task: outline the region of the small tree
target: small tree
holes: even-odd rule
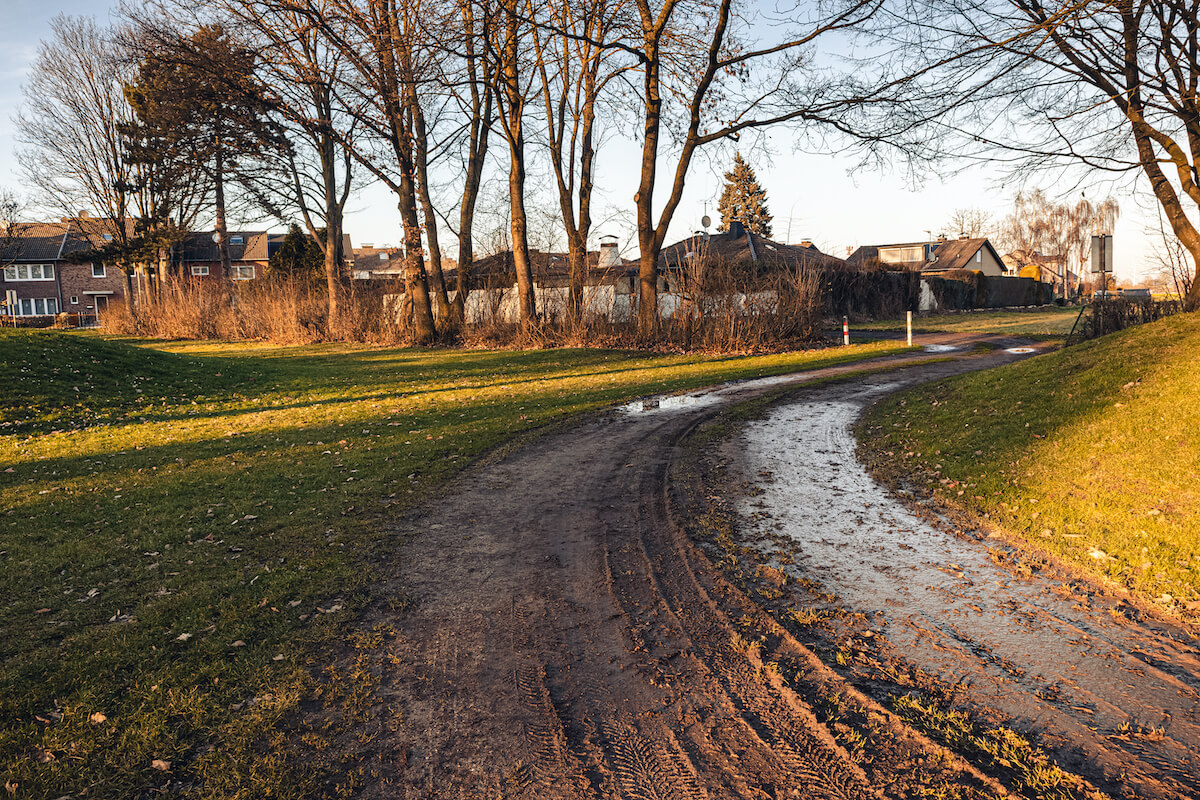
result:
[[[267,276],[273,279],[299,279],[316,284],[322,275],[324,264],[324,244],[319,244],[296,224],[292,223],[278,250],[270,256],[267,269]],[[324,229],[318,229],[323,241],[325,234]]]
[[[733,170],[725,173],[726,183],[718,202],[718,210],[722,216],[718,232],[729,232],[731,222],[740,221],[747,231],[763,236],[769,237],[772,231],[770,223],[773,218],[766,206],[766,192],[758,183],[753,168],[748,165],[739,153],[735,153]]]

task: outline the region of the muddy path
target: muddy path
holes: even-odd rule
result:
[[[921,355],[740,384],[607,412],[469,471],[440,497],[399,523],[407,536],[395,574],[360,624],[362,644],[329,669],[363,682],[362,689],[342,690],[363,711],[360,731],[342,744],[361,768],[352,791],[358,797],[749,798],[1003,797],[1002,784],[913,729],[829,667],[768,614],[698,548],[679,520],[690,515],[703,519],[703,496],[679,499],[668,488],[668,473],[686,435],[723,408],[810,381],[865,369],[910,364]],[[943,338],[960,358],[952,362],[906,367],[914,379],[991,366],[1021,357],[1004,350],[970,353],[968,340]]]
[[[1200,643],[1191,629],[1166,622],[1047,563],[1033,571],[1021,564],[1026,553],[1008,546],[992,531],[958,527],[918,504],[903,504],[875,482],[857,458],[851,426],[865,407],[884,394],[925,376],[896,373],[869,377],[825,387],[776,406],[762,418],[749,422],[721,446],[734,480],[750,489],[734,504],[738,539],[810,590],[788,602],[809,608],[823,594],[832,620],[809,630],[809,645],[822,641],[851,655],[841,673],[859,686],[882,686],[892,692],[924,683],[927,690],[941,688],[954,707],[1035,735],[1060,764],[1083,775],[1113,797],[1200,798]],[[922,674],[924,681],[895,681],[896,674]]]

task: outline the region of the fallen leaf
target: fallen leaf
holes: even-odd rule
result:
[[[192,638],[192,633],[183,633],[176,637],[175,641],[185,642]]]
[[[55,755],[48,750],[37,748],[34,752],[34,756],[39,764],[45,764],[55,760]]]
[[[172,762],[160,759],[154,759],[151,763],[151,768],[163,771],[169,771],[171,767],[171,763]]]
[[[94,712],[89,717],[90,724],[95,725],[99,725],[105,723],[107,719],[106,715],[100,712]]]
[[[280,661],[284,660],[284,656],[282,654],[278,654],[273,657],[272,661]]]
[[[243,647],[247,644],[242,640],[236,640],[229,645],[232,647]]]

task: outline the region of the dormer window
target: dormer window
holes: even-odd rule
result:
[[[108,241],[112,241],[113,237],[111,233],[103,233],[102,236],[103,240]]]

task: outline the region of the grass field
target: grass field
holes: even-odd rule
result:
[[[923,316],[914,315],[913,324],[914,332],[923,333],[945,332],[968,333],[991,333],[1018,336],[1064,338],[1069,334],[1079,313],[1079,307],[1047,308],[1030,311],[974,311]],[[860,327],[876,330],[905,330],[906,320],[902,318],[868,323]]]
[[[294,348],[222,343],[130,343],[91,335],[0,330],[0,775],[14,797],[126,798],[185,792],[201,797],[305,796],[318,777],[311,765],[284,758],[280,742],[290,712],[313,691],[325,654],[386,569],[397,542],[387,520],[426,497],[473,460],[516,435],[619,400],[737,379],[820,367],[902,350],[889,343],[755,357],[658,356],[594,350],[503,352],[381,350],[339,345]]]
[[[860,426],[860,436],[893,476],[917,476],[945,499],[984,516],[1057,557],[1193,620],[1200,619],[1200,376],[1195,357],[1200,348],[1200,315],[1187,313],[993,371],[963,376],[893,396],[872,411]]]

